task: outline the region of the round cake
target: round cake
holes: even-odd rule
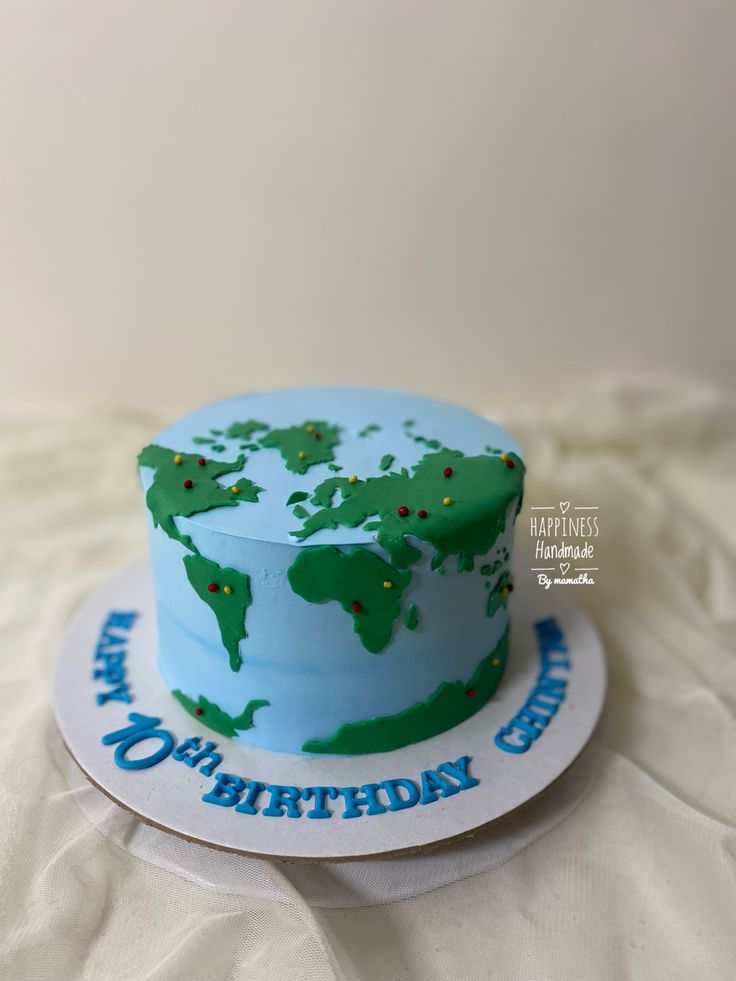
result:
[[[491,697],[503,674],[508,652],[513,527],[522,499],[524,467],[515,443],[495,424],[468,410],[424,397],[375,389],[322,387],[243,396],[210,405],[165,428],[138,456],[148,512],[158,627],[158,664],[166,684],[184,708],[215,732],[271,750],[291,753],[358,754],[388,751],[432,736],[467,720]]]

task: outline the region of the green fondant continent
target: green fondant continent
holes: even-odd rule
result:
[[[340,490],[342,497],[349,496],[349,492],[358,484],[351,484],[348,477],[338,476],[326,478],[326,479],[319,484],[313,493],[312,502],[322,508],[330,508],[336,491]],[[300,535],[297,537],[308,537]]]
[[[373,653],[380,653],[390,641],[394,623],[401,613],[401,595],[411,579],[411,572],[395,569],[374,553],[364,548],[354,548],[348,553],[343,553],[332,545],[302,548],[286,574],[294,592],[310,603],[321,603],[332,600],[337,601],[353,618],[355,631],[366,649]],[[383,585],[386,581],[393,583],[389,589]],[[357,602],[359,610],[352,609]]]
[[[412,603],[410,605],[404,618],[404,624],[407,629],[411,631],[415,630],[418,624],[419,620],[417,607]]]
[[[367,478],[352,484],[344,477],[329,477],[316,488],[311,501],[321,509],[304,521],[302,528],[291,534],[304,540],[322,528],[356,527],[374,515],[378,519],[365,525],[365,530],[375,530],[378,543],[387,550],[393,564],[403,568],[417,561],[422,554],[405,539],[408,534],[435,547],[431,567],[440,569],[448,556],[457,555],[459,570],[473,570],[475,558],[488,552],[505,526],[507,509],[515,499],[521,506],[524,466],[516,454],[507,454],[513,468],[498,456],[465,457],[460,451],[444,449],[424,456],[410,474],[406,471]],[[397,511],[402,505],[409,508],[409,516],[401,517]],[[334,494],[339,489],[342,500],[333,505]],[[443,476],[446,467],[452,467],[452,477]],[[452,506],[442,505],[446,496],[452,499]],[[418,513],[421,508],[428,513],[423,519]]]
[[[241,493],[235,495],[229,487],[221,485],[216,478],[225,474],[242,470],[246,458],[241,454],[235,462],[207,460],[203,466],[198,463],[199,455],[195,453],[176,453],[170,449],[152,444],[143,449],[137,458],[140,466],[155,469],[153,481],[146,494],[146,502],[152,516],[155,528],[160,526],[169,537],[179,541],[192,552],[199,554],[190,537],[180,532],[174,521],[175,516],[186,517],[218,507],[237,505],[242,500],[254,502],[262,489],[247,478],[241,478],[236,482]],[[184,480],[192,480],[192,487],[187,489],[184,485]],[[178,454],[182,461],[177,465],[173,460]]]
[[[224,434],[228,439],[249,440],[254,433],[266,430],[269,428],[268,424],[253,420],[239,422],[233,422],[227,429]]]
[[[395,457],[391,454],[385,454],[381,459],[379,463],[379,469],[382,471],[386,471],[390,468],[394,461]]]
[[[253,716],[257,709],[271,705],[267,700],[257,699],[250,700],[242,712],[237,716],[233,717],[201,695],[195,700],[191,698],[179,690],[174,690],[172,693],[189,714],[218,733],[231,738],[236,736],[240,732],[254,727]]]
[[[301,424],[286,428],[271,430],[258,440],[263,447],[279,449],[287,469],[298,474],[305,474],[310,466],[321,463],[327,463],[334,460],[333,448],[339,443],[338,428],[322,420],[308,420]]]
[[[229,656],[230,669],[237,672],[242,664],[238,643],[248,635],[245,626],[246,609],[252,603],[249,576],[231,568],[220,566],[215,562],[200,555],[186,555],[183,560],[189,581],[197,594],[211,609],[216,617],[223,644]],[[210,583],[219,586],[216,591],[209,591]],[[225,586],[229,587],[232,592],[225,592]]]
[[[432,438],[428,438],[421,435],[416,435],[407,431],[406,435],[417,443],[421,443],[425,445],[430,449],[438,450],[442,448],[442,444],[439,440]]]
[[[297,490],[292,493],[289,497],[286,503],[287,506],[290,506],[294,504],[299,503],[305,500],[309,497],[309,493],[307,491],[303,491]]]
[[[492,565],[488,564],[483,565],[480,570],[481,575],[488,576],[494,575],[502,565],[502,561],[498,558]]]
[[[390,751],[429,738],[455,726],[472,716],[492,695],[502,676],[508,652],[508,626],[494,651],[480,662],[467,684],[461,681],[443,682],[425,701],[419,702],[396,714],[342,725],[333,735],[325,739],[306,740],[302,747],[302,752],[352,755]]]
[[[500,607],[506,608],[508,602],[509,588],[513,585],[511,575],[507,572],[503,572],[489,594],[487,604],[487,616],[492,618]]]
[[[243,501],[255,504],[258,500],[258,495],[263,489],[247,478],[241,477],[236,481],[234,485],[230,485],[228,489],[232,496],[232,487],[238,487],[236,503]]]

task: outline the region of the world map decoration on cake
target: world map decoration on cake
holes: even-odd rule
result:
[[[508,654],[508,598],[514,588],[509,568],[515,519],[522,502],[524,466],[517,447],[498,426],[466,410],[417,396],[371,389],[320,388],[246,396],[210,406],[170,426],[138,455],[148,511],[159,634],[158,665],[175,698],[192,716],[219,733],[282,752],[344,754],[383,752],[438,734],[470,717],[490,698],[501,678]]]

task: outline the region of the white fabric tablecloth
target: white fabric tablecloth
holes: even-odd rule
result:
[[[693,383],[653,382],[596,386],[546,405],[488,406],[523,445],[529,470],[526,506],[582,497],[600,506],[599,581],[574,593],[593,615],[607,648],[611,681],[606,719],[578,768],[529,814],[446,853],[383,863],[298,868],[235,858],[226,876],[209,851],[183,860],[176,838],[153,838],[79,780],[61,748],[49,709],[50,682],[58,640],[75,609],[105,577],[147,549],[133,457],[164,420],[129,411],[5,412],[1,424],[4,555],[0,599],[2,751],[0,760],[0,976],[4,979],[379,979],[656,979],[724,979],[736,978],[736,401]],[[519,542],[529,543],[526,512],[520,517]]]

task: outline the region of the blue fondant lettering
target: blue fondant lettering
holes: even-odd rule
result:
[[[133,712],[128,715],[129,720],[134,724],[119,730],[114,731],[103,736],[101,739],[102,745],[111,745],[124,739],[132,735],[148,730],[153,729],[161,723],[161,719],[157,717],[150,717],[137,713]]]
[[[390,780],[382,781],[380,786],[384,791],[389,801],[388,808],[391,811],[397,811],[413,807],[418,803],[420,796],[419,790],[416,784],[411,780],[407,778],[395,778]],[[407,797],[402,797],[399,793],[399,787],[406,791]]]
[[[201,750],[190,758],[185,760],[191,767],[195,767],[200,763],[207,759],[210,761],[199,767],[199,772],[206,776],[210,776],[213,772],[222,762],[223,758],[221,754],[215,751],[217,744],[211,741],[207,740]]]
[[[101,679],[112,685],[121,683],[125,673],[123,667],[112,665],[108,662],[107,668],[97,669],[93,672],[93,679],[97,680]]]
[[[95,649],[95,660],[104,660],[105,662],[120,663],[124,658],[125,652],[124,643],[124,639],[116,636],[103,633],[98,639],[97,645]]]
[[[197,736],[187,738],[179,746],[175,747],[172,753],[172,758],[175,760],[185,762],[187,765],[192,766],[191,759],[189,752],[191,750],[197,751],[199,749],[201,738]]]
[[[544,728],[548,725],[550,719],[550,715],[543,715],[529,707],[529,702],[527,702],[524,708],[517,714],[517,718],[529,723],[533,726]]]
[[[156,764],[170,755],[174,747],[174,739],[171,733],[167,730],[156,728],[162,720],[156,717],[149,717],[136,713],[129,713],[128,718],[133,724],[128,727],[109,733],[102,737],[101,742],[105,745],[118,744],[114,753],[114,761],[121,769],[140,769],[147,768]],[[127,758],[127,752],[138,743],[152,738],[161,740],[161,746],[153,753],[145,757],[134,759]]]
[[[316,819],[323,819],[331,817],[331,812],[325,807],[326,799],[335,800],[338,796],[338,789],[333,786],[318,786],[316,787],[307,787],[302,790],[301,796],[304,801],[314,798],[314,807],[305,813],[307,818]]]
[[[362,813],[361,808],[365,806],[367,815],[383,814],[387,808],[377,800],[377,793],[379,788],[378,784],[367,784],[360,787],[344,787],[339,789],[339,794],[344,798],[345,808],[342,814],[343,818],[351,818],[360,817]]]
[[[479,780],[468,773],[468,768],[471,758],[467,755],[459,758],[454,763],[448,762],[441,763],[437,768],[439,772],[457,781],[461,790],[469,789],[479,784]]]
[[[111,690],[96,694],[96,700],[98,705],[102,705],[111,700],[124,702],[128,704],[132,702],[132,697],[128,689],[127,685],[124,683]]]
[[[256,801],[261,792],[266,790],[267,785],[257,781],[246,781],[244,788],[247,792],[246,796],[235,808],[236,812],[254,815],[259,811],[256,806]]]
[[[557,712],[560,702],[554,699],[552,701],[548,701],[549,696],[538,692],[527,700],[527,705],[536,707],[548,712],[552,716]],[[564,695],[559,698],[561,700]]]
[[[525,721],[517,715],[511,720],[510,724],[515,728],[526,734],[532,741],[536,739],[540,733],[539,729]]]
[[[286,816],[296,819],[302,815],[297,802],[301,799],[301,792],[297,787],[272,784],[267,787],[271,795],[269,805],[261,811],[264,816],[280,817],[284,815],[283,807],[286,807]]]
[[[541,666],[541,670],[536,679],[534,687],[523,705],[509,723],[499,729],[494,739],[495,745],[504,751],[516,754],[526,752],[541,735],[557,712],[560,704],[565,700],[568,678],[555,676],[552,671],[570,671],[568,652],[561,629],[553,617],[535,624]]]
[[[131,630],[138,615],[137,612],[131,611],[128,612],[112,611],[109,616],[106,625],[108,627],[114,627],[121,628],[125,630]]]
[[[334,813],[327,805],[328,801],[343,798],[342,816],[349,819],[364,815],[369,816],[411,808],[420,802],[426,804],[437,800],[438,796],[449,797],[480,783],[469,772],[470,756],[463,756],[454,762],[441,763],[433,770],[425,770],[421,775],[421,790],[415,781],[407,778],[396,778],[357,787],[311,786],[304,788],[247,780],[235,774],[219,772],[215,776],[214,786],[201,798],[203,802],[234,808],[235,812],[256,815],[259,811],[257,801],[261,793],[269,792],[269,804],[260,811],[264,816],[300,818],[305,813],[309,819],[330,819]],[[175,757],[192,766],[209,752],[214,758],[221,755],[212,752],[216,744],[208,742],[199,750],[199,737],[193,737],[176,746]],[[136,733],[151,733],[150,726],[161,720],[137,716],[140,721],[134,726],[112,735],[121,738]],[[313,806],[303,813],[300,807],[300,801],[311,801]],[[380,790],[385,794],[388,804],[384,805],[379,795]]]
[[[209,762],[198,768],[199,772],[206,776],[211,776],[214,771],[222,762],[223,757],[220,753],[214,752],[217,746],[214,742],[207,740],[204,746],[200,748],[201,736],[190,737],[174,749],[172,755],[174,759],[184,762],[187,766],[194,768],[204,760],[209,758]],[[195,751],[190,754],[190,750]]]
[[[221,772],[215,776],[215,783],[211,790],[202,796],[202,801],[224,807],[232,807],[240,801],[240,795],[245,788],[245,781],[237,775]]]
[[[153,730],[134,737],[130,737],[117,746],[114,753],[114,761],[121,769],[141,769],[151,767],[168,757],[174,745],[173,735],[165,730]],[[128,750],[141,741],[150,738],[161,738],[161,746],[153,753],[145,757],[132,759],[127,757]]]
[[[424,770],[420,777],[422,793],[420,800],[420,804],[424,805],[433,802],[437,799],[437,794],[441,792],[441,796],[446,797],[459,793],[462,788],[451,783],[445,779],[437,772],[433,770]]]
[[[565,690],[567,685],[567,680],[556,678],[548,674],[540,674],[537,679],[535,690],[538,693],[560,701],[564,699]]]
[[[96,694],[97,705],[103,705],[110,701],[132,702],[132,696],[125,678],[126,671],[125,667],[126,647],[129,632],[138,616],[136,612],[111,611],[103,625],[95,650],[94,662],[103,661],[103,667],[95,667],[92,673],[93,680],[102,681],[111,687],[107,690]],[[123,635],[110,632],[111,630],[124,631]]]
[[[532,740],[527,735],[515,733],[512,725],[506,725],[499,730],[494,739],[495,745],[504,751],[516,754],[526,752],[532,744]],[[508,737],[512,737],[518,740],[517,742],[511,742]]]
[[[542,668],[543,673],[552,665],[570,670],[570,664],[567,657],[568,649],[558,623],[554,617],[546,620],[537,622],[535,628],[539,645]]]
[[[103,644],[99,643],[96,649],[95,660],[101,660],[105,662],[106,666],[118,667],[123,664],[125,657],[125,648],[123,647],[118,650],[112,651]]]

